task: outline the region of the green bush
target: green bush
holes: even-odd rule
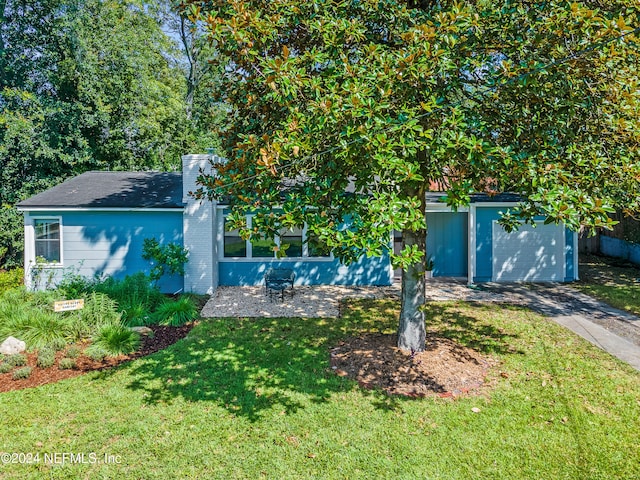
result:
[[[138,322],[137,318],[141,318],[148,317],[154,310],[156,306],[162,302],[164,295],[152,284],[152,280],[143,273],[139,273],[128,276],[121,280],[117,280],[112,278],[108,278],[102,282],[95,284],[94,288],[96,292],[104,293],[117,302],[119,311],[123,313],[123,319],[126,323],[131,324]]]
[[[14,336],[25,341],[29,348],[38,348],[53,340],[64,336],[64,317],[57,315],[52,312],[53,301],[60,298],[57,294],[50,292],[28,292],[22,287],[6,291],[0,295],[0,337]]]
[[[118,306],[117,302],[107,294],[96,292],[92,292],[86,299],[84,308],[77,311],[82,320],[82,322],[91,327],[102,327],[103,325],[120,324],[121,315],[118,311]]]
[[[70,317],[66,328],[66,337],[69,342],[74,342],[79,341],[83,339],[89,338],[96,329],[96,327],[93,327],[84,322],[83,315],[77,314]]]
[[[184,275],[184,266],[188,261],[188,250],[176,243],[170,243],[162,245],[154,238],[146,238],[143,242],[143,249],[142,258],[151,261],[152,267],[150,277],[156,283],[164,274],[172,274]]]
[[[65,370],[72,369],[76,368],[76,362],[74,359],[68,358],[63,358],[59,360],[58,368],[61,370]]]
[[[121,315],[117,310],[117,303],[106,294],[98,292],[93,292],[86,298],[84,308],[80,310],[73,312],[68,316],[68,324],[66,330],[67,338],[73,341],[77,341],[91,337],[105,325],[120,324]]]
[[[90,345],[84,352],[86,356],[92,360],[97,361],[101,361],[108,356],[108,352],[101,347],[94,345]]]
[[[150,311],[144,304],[140,303],[136,303],[128,306],[127,308],[122,311],[123,319],[123,323],[127,326],[133,327],[134,326],[142,326],[147,325],[152,322],[152,316]]]
[[[55,362],[55,351],[50,348],[44,348],[39,350],[37,355],[37,359],[36,363],[38,367],[43,368],[47,368],[52,366]]]
[[[32,368],[30,367],[25,367],[15,370],[12,374],[12,379],[15,380],[24,379],[28,378],[31,374],[32,372]]]
[[[48,348],[53,350],[57,352],[62,350],[66,347],[67,343],[66,340],[58,338],[59,339],[54,339],[43,348]]]
[[[110,355],[128,354],[136,350],[140,343],[140,335],[136,332],[132,331],[123,325],[106,325],[100,329],[96,336],[92,338],[93,345],[97,348],[101,348]]]
[[[3,362],[5,363],[0,363],[0,374],[7,373],[11,371],[14,367],[15,366],[8,364],[10,363]]]
[[[68,273],[63,276],[62,280],[57,287],[58,291],[62,293],[66,299],[75,299],[83,297],[93,289],[94,281],[86,278],[76,273]]]
[[[34,309],[28,312],[26,321],[16,327],[14,335],[23,340],[27,345],[29,349],[41,348],[54,342],[64,341],[67,328],[67,323],[66,318],[58,314],[46,311],[38,311]]]
[[[5,363],[6,363],[14,367],[22,366],[26,365],[27,361],[27,359],[25,355],[21,354],[15,354],[11,355],[8,355],[5,359]]]
[[[78,358],[82,351],[81,348],[75,345],[73,345],[69,347],[65,353],[65,357],[70,358],[74,358],[72,359]]]
[[[60,300],[60,294],[55,291],[29,291],[24,287],[9,289],[0,295],[0,304],[9,304],[18,305],[24,307],[32,307],[50,311],[54,301]]]
[[[154,315],[158,323],[173,326],[180,326],[196,319],[199,315],[198,308],[189,296],[182,296],[176,301],[166,301],[158,307]]]
[[[19,287],[23,284],[24,270],[21,268],[16,268],[11,270],[5,271],[0,271],[0,293]]]

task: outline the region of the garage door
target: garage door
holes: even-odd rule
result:
[[[493,280],[506,282],[511,281],[564,281],[565,249],[565,230],[563,226],[538,224],[535,228],[530,225],[521,225],[518,231],[508,233],[494,220],[493,225]]]

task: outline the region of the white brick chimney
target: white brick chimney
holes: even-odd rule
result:
[[[191,292],[201,294],[212,294],[218,286],[218,272],[216,230],[216,202],[207,199],[197,200],[188,193],[197,191],[196,179],[201,173],[212,174],[211,160],[222,161],[217,157],[206,154],[182,156],[183,192],[183,201],[185,205],[183,216],[183,237],[184,247],[189,251],[189,260],[185,266],[184,285],[185,292]]]

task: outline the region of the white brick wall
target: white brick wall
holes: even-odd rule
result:
[[[184,285],[185,291],[201,294],[212,294],[218,286],[218,275],[216,234],[215,230],[217,225],[215,203],[206,199],[197,200],[188,194],[197,189],[196,180],[202,170],[206,175],[211,173],[211,155],[187,155],[182,157],[183,177],[183,200],[186,204],[183,215],[183,236],[184,246],[189,252],[189,260],[185,266]]]

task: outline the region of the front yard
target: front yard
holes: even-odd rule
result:
[[[619,309],[624,310],[640,317],[640,268],[629,263],[616,259],[598,256],[586,255],[581,255],[581,260],[579,268],[580,281],[571,285],[585,293],[601,300]]]
[[[111,370],[92,373],[54,384],[0,394],[2,405],[0,451],[19,455],[1,455],[0,478],[369,478],[488,478],[492,479],[569,478],[581,479],[640,478],[640,432],[636,423],[640,412],[640,377],[637,372],[555,324],[527,310],[497,305],[431,304],[427,311],[431,332],[456,341],[500,362],[490,371],[480,396],[464,395],[454,399],[435,396],[419,399],[390,396],[375,390],[361,389],[355,381],[336,375],[329,365],[329,350],[346,338],[363,333],[394,333],[398,302],[383,300],[363,300],[346,304],[341,319],[210,319],[197,324],[185,339],[162,351]]]

